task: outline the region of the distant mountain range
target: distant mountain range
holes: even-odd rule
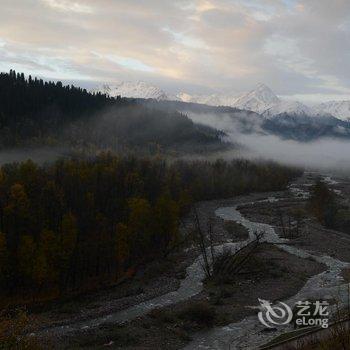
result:
[[[331,101],[323,103],[310,107],[300,102],[280,99],[268,86],[259,83],[256,88],[246,93],[240,95],[234,94],[193,95],[183,92],[176,95],[169,94],[157,87],[144,82],[122,82],[111,85],[103,85],[94,90],[102,92],[112,96],[119,96],[131,98],[153,99],[158,101],[169,100],[195,103],[204,104],[212,106],[226,106],[255,112],[267,118],[271,118],[279,115],[302,116],[319,116],[330,115],[338,119],[345,121],[350,120],[350,101]]]
[[[330,115],[314,115],[281,113],[272,117],[266,118],[260,114],[247,110],[242,110],[235,107],[213,106],[188,102],[163,100],[147,99],[143,99],[141,103],[151,107],[153,110],[176,111],[186,115],[196,123],[206,125],[224,132],[226,135],[230,135],[231,140],[237,140],[237,136],[244,134],[247,135],[251,134],[262,135],[275,135],[282,139],[299,141],[300,142],[308,142],[318,140],[324,138],[330,138],[350,140],[350,123],[336,118]]]
[[[320,104],[314,107],[315,110],[320,113],[328,113],[339,119],[345,120],[349,120],[350,118],[350,101],[346,100],[342,101],[331,101],[323,103]]]
[[[163,91],[159,88],[146,83],[146,82],[139,81],[137,82],[122,82],[111,85],[105,84],[96,88],[91,91],[94,92],[101,92],[113,97],[119,96],[129,98],[139,98],[161,100],[168,100],[169,96]]]

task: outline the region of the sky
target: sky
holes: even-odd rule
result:
[[[350,99],[350,0],[87,0],[0,0],[0,71],[12,69],[48,79],[55,79],[72,82],[89,88],[101,83],[142,80],[154,84],[171,93],[181,92],[196,93],[230,92],[238,93],[252,89],[259,82],[265,83],[279,95],[312,103],[320,101]]]

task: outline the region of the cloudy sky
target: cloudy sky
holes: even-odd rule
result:
[[[267,84],[279,95],[310,101],[329,99],[350,99],[350,0],[109,0],[0,0],[0,71],[6,71],[11,68],[47,78],[71,81],[84,86],[91,86],[98,83],[125,80],[144,80],[160,86],[170,92],[186,91],[191,93],[228,92],[240,92],[251,89],[259,82]]]

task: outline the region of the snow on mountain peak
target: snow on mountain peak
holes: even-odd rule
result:
[[[296,115],[314,115],[315,113],[311,108],[301,103],[302,102],[294,101],[281,100],[277,103],[272,105],[263,112],[264,117],[272,117],[279,114],[286,113]]]
[[[127,81],[113,84],[112,85],[104,84],[96,89],[94,91],[99,91],[107,94],[112,97],[120,96],[130,98],[143,98],[148,99],[150,98],[158,100],[167,100],[168,98],[167,94],[159,88],[142,81],[134,82]]]
[[[234,94],[216,94],[205,96],[207,95],[191,95],[183,93],[177,95],[177,99],[178,99],[184,102],[191,102],[200,103],[217,106],[228,106],[246,110],[250,110],[261,114],[265,117],[269,118],[279,114],[285,113],[297,115],[314,115],[315,113],[311,108],[297,101],[293,101],[281,100],[269,87],[262,83],[259,83],[256,88],[248,92],[238,96]]]
[[[108,94],[113,97],[120,96],[130,98],[137,98],[163,100],[174,100],[204,104],[215,106],[227,106],[252,111],[260,114],[267,118],[286,113],[296,115],[306,115],[313,116],[325,114],[329,114],[339,119],[346,120],[350,120],[350,101],[331,101],[319,104],[311,108],[298,101],[289,101],[280,99],[269,87],[262,83],[259,83],[256,88],[248,92],[237,96],[235,93],[202,95],[193,95],[183,92],[173,96],[165,92],[159,88],[143,81],[134,82],[128,81],[111,84],[103,84],[93,91],[97,91]]]
[[[231,94],[222,94],[200,95],[191,95],[187,93],[184,92],[178,93],[174,99],[179,100],[185,102],[189,102],[209,105],[216,106],[232,106],[236,98],[236,96]]]
[[[274,105],[280,103],[280,99],[275,95],[271,89],[264,84],[260,83],[255,89],[238,97],[234,103],[234,106],[240,108],[254,111],[258,113],[262,113],[269,108]]]
[[[250,91],[257,95],[267,100],[277,101],[278,99],[278,98],[275,94],[268,86],[263,83],[259,83],[254,90]]]
[[[326,113],[330,114],[339,119],[344,120],[346,121],[350,119],[350,101],[348,100],[344,100],[342,101],[331,101],[323,103],[317,105],[313,108],[316,112],[321,113]]]

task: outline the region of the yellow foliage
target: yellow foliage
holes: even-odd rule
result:
[[[10,214],[14,214],[23,216],[27,213],[29,206],[29,201],[26,193],[24,188],[21,184],[17,183],[13,185],[12,186],[10,190],[10,199],[7,207],[5,207],[5,213],[9,215]]]

